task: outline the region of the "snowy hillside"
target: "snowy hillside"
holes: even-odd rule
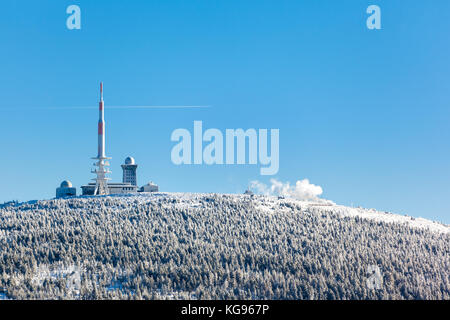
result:
[[[266,196],[158,193],[121,196],[95,197],[82,197],[0,205],[0,299],[44,298],[97,299],[115,298],[148,299],[362,299],[450,299],[450,227],[439,223],[372,210],[339,206],[329,202],[310,202]]]

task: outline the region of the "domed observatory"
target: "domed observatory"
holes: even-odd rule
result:
[[[61,198],[65,197],[76,196],[76,188],[73,187],[71,182],[67,180],[66,180],[61,183],[60,187],[56,189],[56,198]]]
[[[125,159],[125,163],[121,165],[121,166],[123,170],[123,183],[126,184],[130,184],[136,186],[137,186],[137,173],[136,175],[137,167],[138,166],[135,162],[134,158],[132,157],[128,157]]]

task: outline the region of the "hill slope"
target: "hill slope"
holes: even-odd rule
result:
[[[160,299],[209,298],[222,299],[450,299],[450,227],[425,220],[361,209],[261,196],[198,194],[171,194],[159,193],[123,196],[91,197],[38,201],[0,206],[0,298],[24,299],[51,298],[99,299],[104,298]],[[374,268],[379,270],[375,288],[369,284]]]

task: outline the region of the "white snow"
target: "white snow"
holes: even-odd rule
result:
[[[264,196],[255,195],[251,199],[257,209],[270,214],[274,214],[278,212],[282,212],[289,209],[282,204],[289,204],[300,207],[302,211],[306,209],[311,209],[309,211],[320,213],[325,212],[330,212],[338,214],[342,216],[358,217],[387,223],[395,223],[406,224],[414,228],[423,228],[431,231],[445,233],[450,233],[450,226],[438,222],[434,222],[423,218],[418,218],[391,213],[380,211],[374,209],[354,208],[334,204],[332,201],[321,201],[317,202],[307,201],[303,201],[291,198],[287,198],[281,199],[274,196]],[[213,194],[177,193],[159,193],[157,194],[148,194],[147,197],[156,198],[160,197],[164,199],[170,198],[177,201],[175,206],[178,208],[197,207],[200,205],[200,199]],[[227,194],[226,196],[232,197],[238,200],[243,200],[251,198],[247,195],[233,194]]]
[[[288,210],[292,210],[288,207],[284,206],[286,204],[301,208],[302,211],[307,210],[319,214],[325,212],[335,213],[342,216],[357,217],[388,223],[395,223],[406,224],[414,228],[424,228],[435,232],[450,233],[450,226],[438,222],[434,222],[423,218],[418,218],[380,211],[374,209],[354,208],[338,205],[330,201],[323,200],[315,201],[303,201],[291,198],[281,198],[274,196],[256,195],[252,196],[240,194],[222,194],[225,196],[233,198],[237,201],[246,201],[251,200],[256,208],[268,214],[276,214]],[[125,203],[131,203],[134,201],[141,203],[151,202],[160,200],[164,201],[164,206],[172,206],[178,209],[183,209],[199,207],[202,205],[200,200],[206,197],[212,196],[215,194],[197,193],[148,193],[112,196],[122,198]],[[166,200],[171,200],[172,204],[166,205]]]
[[[218,195],[230,198],[237,202],[242,201],[251,201],[255,208],[267,214],[281,214],[286,211],[292,210],[291,207],[300,208],[302,212],[307,211],[318,214],[329,213],[337,214],[341,216],[357,217],[388,223],[395,223],[406,224],[414,228],[424,228],[435,232],[446,233],[450,233],[450,226],[438,222],[434,222],[423,218],[417,218],[379,211],[374,209],[354,208],[338,205],[328,200],[308,201],[296,200],[298,199],[263,195],[225,194],[218,194]],[[114,202],[110,208],[114,209],[114,206],[127,207],[132,207],[133,204],[140,204],[160,201],[163,208],[173,208],[180,209],[197,208],[204,206],[203,202],[205,198],[214,196],[216,194],[198,193],[171,193],[157,192],[155,193],[147,193],[116,195],[101,196],[107,198],[121,199],[119,202]],[[81,196],[76,199],[85,200],[86,204],[93,196]],[[44,202],[53,201],[59,202],[68,200],[59,199],[54,200],[44,200]],[[4,233],[0,233],[0,237],[8,236]]]

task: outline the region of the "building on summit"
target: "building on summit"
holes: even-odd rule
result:
[[[138,189],[137,184],[137,165],[133,157],[127,157],[122,165],[123,175],[122,183],[107,182],[110,180],[106,175],[112,172],[108,169],[109,165],[109,161],[111,158],[106,156],[105,148],[106,144],[105,139],[106,134],[105,129],[104,107],[103,94],[103,84],[100,82],[100,96],[99,109],[98,132],[98,152],[97,157],[91,158],[97,161],[93,164],[96,168],[92,171],[96,176],[93,180],[95,181],[82,186],[81,185],[82,195],[97,195],[120,194],[124,194],[140,192],[158,192],[159,190],[158,186],[151,182]],[[56,189],[56,197],[58,198],[70,196],[76,196],[76,190],[69,181],[63,181],[60,187]]]
[[[157,185],[152,182],[150,182],[140,188],[139,191],[140,192],[158,192],[159,190],[159,189],[158,185]]]
[[[58,198],[65,197],[76,196],[76,188],[73,187],[71,182],[67,180],[66,180],[61,183],[61,185],[56,190],[56,197]]]
[[[125,159],[125,163],[121,165],[121,166],[123,170],[123,183],[128,183],[132,185],[137,186],[137,175],[136,177],[137,164],[135,164],[135,161],[133,157],[128,157]]]
[[[136,174],[137,164],[135,164],[135,160],[131,157],[127,157],[124,164],[122,165],[123,173],[123,179],[122,183],[118,183],[108,182],[107,183],[108,194],[121,194],[134,193],[138,192],[138,188],[136,184],[130,183],[130,181],[136,182]],[[92,182],[88,184],[81,187],[82,191],[82,195],[95,195],[96,187],[96,182]]]

